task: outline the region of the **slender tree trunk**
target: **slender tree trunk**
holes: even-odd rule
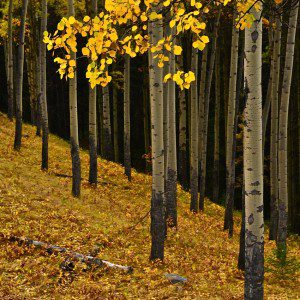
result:
[[[199,157],[198,164],[199,179],[198,185],[198,189],[200,192],[201,186],[201,179],[202,181],[201,174],[202,173],[201,166],[202,168],[201,163],[202,162],[201,158],[203,143],[203,127],[205,115],[205,89],[207,77],[207,70],[208,50],[208,46],[207,44],[202,53],[201,63],[200,80],[199,96],[198,105],[198,153]]]
[[[187,110],[186,95],[185,90],[180,90],[179,93],[179,135],[178,168],[179,166],[178,171],[179,178],[184,189],[188,189],[187,158],[187,122]],[[181,70],[184,70],[183,56],[179,56],[178,59],[179,65]]]
[[[89,183],[92,184],[97,185],[98,168],[97,165],[97,89],[95,86],[93,89],[89,86],[89,154],[90,158],[89,165]]]
[[[214,30],[212,39],[211,50],[210,58],[209,63],[207,66],[207,79],[205,84],[204,109],[204,116],[202,124],[202,132],[201,137],[202,141],[201,146],[201,152],[199,153],[201,161],[200,166],[201,164],[200,181],[200,195],[199,208],[202,212],[204,209],[204,202],[206,182],[206,173],[207,151],[207,139],[208,131],[209,111],[210,95],[212,80],[215,61],[215,57],[218,35],[219,23],[221,10],[219,10],[217,19],[214,25]]]
[[[26,56],[27,68],[27,74],[29,89],[30,102],[31,122],[35,126],[37,117],[36,115],[37,109],[37,87],[36,83],[37,79],[37,75],[36,70],[38,62],[37,61],[37,53],[36,49],[37,49],[40,42],[41,42],[39,36],[38,32],[41,31],[41,26],[39,26],[36,16],[37,12],[37,8],[34,4],[33,1],[29,1],[28,8],[28,23],[30,27],[30,34],[26,36],[26,42],[28,51]]]
[[[8,116],[10,120],[13,120],[13,96],[14,92],[13,77],[13,63],[14,65],[13,56],[13,51],[12,24],[12,16],[13,0],[10,0],[9,3],[8,24],[8,34],[7,55],[7,59],[8,65],[7,69],[8,87]]]
[[[46,45],[43,41],[43,34],[47,29],[47,0],[42,0],[42,10],[41,33],[40,35],[41,41],[40,40],[41,45],[41,94],[42,128],[42,161],[41,170],[48,170],[48,137],[49,133],[48,122],[47,96],[47,87],[46,64]]]
[[[78,125],[77,104],[77,73],[75,69],[74,74],[74,78],[69,78],[69,99],[70,121],[70,136],[71,146],[72,168],[72,192],[73,196],[78,197],[80,196],[81,178],[81,165],[79,151]],[[69,16],[75,16],[74,0],[68,0],[68,4]],[[70,54],[72,60],[76,60],[76,53],[72,52]]]
[[[271,102],[272,94],[273,76],[274,60],[275,56],[274,49],[274,29],[270,25],[268,34],[269,40],[269,50],[271,62],[270,63],[270,74],[268,84],[268,88],[265,102],[263,108],[263,117],[262,121],[263,131],[263,150],[264,152],[265,144],[267,127],[270,111]],[[272,24],[273,20],[273,17],[271,17],[270,21]]]
[[[144,145],[145,149],[143,153],[148,154],[150,150],[150,138],[149,119],[149,100],[148,79],[145,75],[145,71],[144,73],[143,80],[143,92],[142,90],[143,98],[143,120],[144,140]],[[148,172],[150,172],[151,168],[151,166],[145,158],[146,170]]]
[[[23,99],[22,95],[23,91],[23,78],[24,56],[25,34],[25,26],[27,11],[28,4],[28,0],[23,0],[22,11],[20,30],[19,42],[18,51],[18,60],[17,64],[18,64],[17,74],[16,97],[16,122],[15,131],[14,150],[20,150],[21,146],[22,132],[22,116],[23,112],[22,105]]]
[[[97,88],[92,89],[90,85],[89,88],[89,155],[90,159],[89,164],[89,183],[92,184],[97,185],[97,175],[98,171],[97,164]],[[97,2],[98,1],[95,0],[91,1],[91,5],[87,6],[88,7],[92,6],[91,7],[91,13],[93,18],[97,13]]]
[[[289,26],[287,38],[285,61],[281,99],[279,115],[279,125],[278,148],[278,159],[279,191],[278,208],[279,212],[278,219],[277,247],[279,251],[286,255],[287,222],[288,212],[288,180],[287,167],[288,169],[287,146],[288,120],[288,113],[290,93],[294,56],[294,49],[298,14],[299,6],[299,2],[297,2],[291,9],[289,20]]]
[[[37,100],[36,121],[36,134],[37,136],[41,136],[41,92],[41,45],[42,47],[41,43],[38,43],[38,54],[37,61],[36,72],[37,76],[36,77],[37,97],[36,102]],[[40,35],[38,32],[38,39],[40,42]]]
[[[104,149],[103,136],[104,138],[103,129],[103,89],[99,87],[97,94],[98,95],[100,95],[97,97],[98,103],[98,114],[99,118],[98,127],[98,150],[101,156],[104,157]],[[99,91],[100,89],[100,93]]]
[[[176,92],[175,83],[173,80],[167,82],[168,90],[168,105],[169,109],[168,132],[168,137],[169,143],[168,147],[167,164],[166,192],[166,210],[167,224],[171,227],[177,227],[177,154],[176,131]],[[170,73],[175,75],[176,69],[176,64],[175,55],[172,53],[170,53]],[[171,35],[174,36],[174,33],[172,29]]]
[[[164,160],[163,121],[164,108],[163,105],[163,70],[157,66],[157,61],[153,58],[154,54],[150,52],[149,57],[150,96],[151,108],[151,127],[152,149],[152,189],[151,212],[151,236],[152,238],[150,260],[160,259],[163,260],[164,256],[165,223],[165,209],[164,184],[165,180],[164,171]],[[163,31],[162,20],[149,21],[148,27],[151,45],[156,45],[163,37]],[[161,9],[161,4],[153,6],[151,10],[157,12]]]
[[[245,182],[244,173],[243,176],[243,182],[242,201],[242,218],[240,234],[239,245],[238,267],[239,270],[245,271]]]
[[[112,160],[113,154],[112,140],[111,131],[111,124],[110,107],[110,103],[109,86],[107,86],[102,89],[103,95],[103,154],[104,158],[108,160]]]
[[[198,50],[193,48],[191,56],[191,71],[195,74],[196,80],[191,83],[191,105],[190,109],[191,113],[190,119],[191,118],[190,143],[190,184],[191,196],[190,211],[197,213],[198,211],[198,152],[199,148],[198,137],[198,93],[197,85],[198,63]]]
[[[129,181],[131,181],[131,154],[130,141],[131,137],[130,116],[130,77],[130,57],[126,55],[125,57],[124,72],[124,162],[125,174],[128,178]]]
[[[114,153],[114,160],[115,162],[119,162],[119,152],[118,133],[118,91],[116,87],[114,85],[113,88],[113,135]]]
[[[245,290],[244,297],[246,300],[251,299],[263,299],[264,256],[264,230],[263,207],[263,164],[262,141],[262,89],[261,85],[262,63],[262,24],[261,20],[262,2],[257,2],[261,9],[257,11],[254,7],[249,13],[253,14],[254,20],[251,28],[245,28],[245,59],[244,80],[246,103],[244,115],[244,163],[245,185],[245,282]]]
[[[214,181],[213,190],[213,199],[214,201],[218,201],[219,197],[219,176],[220,170],[219,166],[220,162],[220,146],[219,148],[220,140],[220,107],[221,97],[220,74],[220,51],[218,48],[216,53],[215,74],[215,100],[214,123],[214,153],[213,176],[213,183]]]
[[[237,96],[237,76],[238,68],[239,46],[239,29],[236,28],[236,21],[234,16],[232,31],[231,58],[230,72],[229,89],[228,108],[227,112],[226,145],[226,204],[224,224],[224,230],[228,229],[233,226],[234,195],[235,177],[234,175],[235,171],[235,156],[232,154],[235,153],[234,143],[235,133],[236,106]]]
[[[270,149],[270,231],[269,236],[270,240],[276,240],[277,233],[278,219],[278,116],[279,94],[280,67],[281,49],[281,20],[278,15],[276,18],[276,28],[274,40],[273,59],[273,65],[271,79],[272,77],[271,86],[271,126]]]

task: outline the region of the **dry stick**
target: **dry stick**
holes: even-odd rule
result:
[[[92,256],[86,255],[80,254],[82,253],[75,252],[59,246],[48,244],[46,243],[33,240],[26,237],[20,237],[12,236],[8,239],[13,242],[16,241],[21,243],[25,243],[27,245],[33,245],[37,247],[40,247],[51,253],[55,252],[67,255],[77,260],[85,263],[88,265],[106,266],[110,268],[113,268],[125,271],[130,274],[133,270],[133,268],[129,266],[124,266],[112,263]]]

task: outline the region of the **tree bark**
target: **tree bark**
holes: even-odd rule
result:
[[[41,98],[42,124],[42,161],[41,170],[48,170],[48,137],[49,133],[48,122],[47,96],[47,91],[46,56],[46,45],[43,41],[43,34],[47,29],[47,0],[42,0],[42,15],[40,40],[41,46]]]
[[[235,137],[235,121],[236,117],[237,85],[238,60],[239,54],[239,30],[236,26],[235,16],[233,20],[232,31],[231,58],[230,70],[229,89],[228,108],[227,112],[226,143],[226,205],[224,223],[224,230],[226,230],[233,227],[234,194],[235,184],[235,155],[232,154],[235,153],[234,141]]]
[[[168,92],[168,102],[167,104],[169,108],[168,129],[168,144],[167,167],[166,190],[166,212],[167,224],[171,227],[177,227],[177,154],[176,131],[176,92],[175,83],[173,80],[167,82]],[[176,64],[175,55],[172,53],[170,53],[170,73],[175,75],[176,69]],[[171,35],[174,38],[174,31],[172,28]]]
[[[270,240],[276,240],[278,223],[278,116],[279,94],[280,67],[281,49],[281,18],[278,16],[276,16],[276,27],[274,41],[274,50],[272,72],[271,79],[272,77],[271,86],[271,123],[270,146],[270,229],[269,236]]]
[[[70,136],[71,146],[72,168],[72,192],[73,196],[78,197],[80,196],[81,178],[81,165],[79,151],[78,125],[77,104],[77,73],[75,69],[74,74],[74,78],[69,78],[69,99],[70,121]],[[69,16],[75,16],[74,0],[68,0],[68,10]],[[70,51],[71,59],[76,61],[76,53]]]
[[[131,145],[130,141],[131,137],[130,114],[130,77],[131,79],[130,72],[130,58],[129,56],[125,56],[124,71],[124,164],[125,174],[130,182],[131,180],[131,149],[130,145]]]
[[[253,7],[249,13],[253,14],[254,20],[250,28],[245,28],[245,58],[244,81],[246,104],[244,114],[244,163],[245,185],[245,284],[244,297],[246,300],[251,299],[263,299],[264,256],[264,230],[263,207],[263,165],[262,142],[262,89],[261,85],[262,63],[262,24],[261,20],[262,2],[257,2],[260,7],[258,11]]]
[[[112,160],[113,156],[112,138],[111,133],[111,124],[110,107],[110,103],[109,86],[107,86],[102,89],[103,97],[103,154],[104,158],[108,160]]]
[[[23,95],[22,97],[23,89],[23,78],[24,56],[25,34],[25,26],[27,11],[28,4],[28,0],[23,0],[21,20],[20,31],[18,51],[18,59],[17,66],[18,64],[17,73],[16,96],[16,122],[15,131],[14,150],[20,150],[21,146],[22,134],[22,122],[23,106],[22,101],[23,103]]]
[[[202,140],[201,145],[201,152],[199,152],[200,158],[201,159],[200,166],[201,164],[200,171],[201,169],[200,176],[200,192],[199,209],[204,212],[204,201],[206,185],[206,173],[207,151],[207,140],[208,130],[209,112],[210,96],[212,80],[215,61],[215,57],[218,34],[219,25],[221,10],[219,10],[217,18],[214,25],[214,29],[212,38],[210,59],[207,68],[205,84],[204,103],[204,117],[201,124],[202,128],[201,139]]]
[[[114,160],[115,162],[119,162],[119,151],[118,132],[118,91],[117,87],[113,86],[112,90],[113,94],[113,136],[114,154]]]
[[[265,144],[267,127],[270,111],[271,101],[272,95],[273,75],[274,62],[275,58],[274,47],[274,28],[273,30],[272,25],[271,26],[269,26],[268,38],[269,36],[269,53],[271,62],[270,63],[270,74],[268,84],[268,88],[265,102],[263,108],[263,117],[262,121],[263,131],[263,150],[264,152]],[[273,21],[273,16],[271,16],[270,21],[271,25]]]
[[[89,164],[89,183],[92,184],[97,185],[98,168],[97,165],[97,86],[93,89],[89,85],[89,155],[90,159]],[[92,0],[90,4],[91,5],[87,5],[88,9],[90,6],[92,17],[94,17],[97,13],[97,0]]]
[[[165,180],[164,169],[164,161],[163,120],[164,109],[163,104],[163,69],[157,66],[157,62],[154,58],[154,54],[150,52],[149,55],[149,75],[151,111],[151,128],[152,150],[152,189],[151,212],[151,236],[152,238],[150,259],[153,260],[158,259],[163,260],[164,256],[165,224],[165,191],[164,184]],[[163,37],[163,31],[162,20],[158,20],[154,21],[150,21],[148,27],[151,45],[156,45]],[[161,10],[161,4],[154,6],[149,10],[157,12]]]
[[[7,73],[8,82],[7,80],[8,86],[8,119],[13,120],[13,102],[14,97],[13,96],[14,92],[13,77],[13,67],[14,63],[13,58],[13,50],[12,23],[12,16],[13,0],[10,0],[9,3],[8,24],[8,33],[7,54],[7,60],[8,64],[7,71],[8,75]]]
[[[220,50],[218,49],[216,53],[215,74],[215,100],[214,123],[214,153],[213,176],[213,183],[214,181],[213,190],[213,201],[217,202],[219,198],[219,180],[220,170],[219,166],[220,162],[220,111],[221,94],[220,77]]]
[[[286,48],[285,63],[283,79],[279,117],[278,155],[278,162],[279,188],[278,211],[279,211],[278,218],[277,248],[285,257],[286,253],[287,224],[288,212],[288,177],[287,170],[288,166],[287,149],[288,119],[288,113],[290,93],[294,56],[295,40],[299,5],[298,1],[291,9],[290,14]]]
[[[198,62],[198,50],[193,48],[191,56],[191,70],[195,75],[196,80],[191,83],[191,105],[190,109],[191,113],[190,119],[191,117],[190,144],[190,186],[191,196],[190,211],[197,213],[199,208],[198,201],[198,153],[199,147],[198,136],[199,138],[198,131],[198,90],[197,86]]]
[[[185,90],[180,90],[179,93],[179,136],[178,167],[178,171],[179,179],[184,189],[188,189],[187,158],[187,111],[186,94]],[[179,56],[178,59],[179,66],[181,70],[184,70],[183,56]]]

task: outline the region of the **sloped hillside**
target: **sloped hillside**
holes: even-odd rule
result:
[[[205,214],[194,215],[189,212],[189,195],[179,188],[179,231],[169,231],[166,246],[166,258],[163,264],[150,264],[148,258],[150,248],[149,217],[151,190],[151,177],[133,171],[133,181],[129,183],[123,173],[122,166],[99,159],[99,183],[97,189],[88,185],[88,152],[81,151],[83,179],[82,195],[80,199],[74,199],[71,195],[71,178],[61,175],[71,175],[70,151],[68,143],[55,136],[50,135],[50,163],[48,172],[42,172],[40,168],[41,144],[39,138],[35,136],[35,129],[28,125],[24,126],[23,148],[19,153],[12,150],[14,131],[14,126],[4,115],[0,113],[0,203],[1,241],[0,252],[0,299],[7,299],[243,299],[243,277],[236,267],[238,251],[239,213],[235,217],[237,225],[234,236],[230,241],[222,230],[224,209],[206,200]],[[58,245],[85,254],[91,253],[100,258],[116,263],[132,266],[135,271],[131,274],[100,268],[87,269],[85,264],[76,262],[74,270],[66,271],[61,267],[66,257],[59,255],[51,255],[42,249],[26,246],[7,240],[10,235],[19,236],[26,236],[36,240]],[[300,279],[295,275],[290,280],[282,280],[271,272],[266,272],[265,294],[267,299],[298,299]],[[175,273],[188,277],[188,283],[183,286],[170,284],[163,275],[167,273]],[[300,257],[299,238],[293,236],[289,238],[290,255]],[[271,257],[274,243],[266,241],[266,256]]]

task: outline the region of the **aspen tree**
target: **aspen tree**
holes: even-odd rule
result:
[[[216,53],[215,74],[215,100],[214,123],[214,153],[213,176],[213,180],[214,184],[213,189],[213,199],[214,201],[218,201],[219,195],[219,176],[220,170],[219,166],[220,162],[220,146],[219,148],[220,140],[220,105],[221,97],[220,74],[220,51],[218,48]]]
[[[112,89],[113,105],[113,136],[114,154],[114,160],[115,162],[119,162],[119,151],[118,132],[118,89],[114,84]]]
[[[13,0],[9,0],[8,24],[8,33],[7,54],[7,68],[8,88],[8,116],[11,121],[13,118],[13,102],[14,98],[13,96],[14,92],[13,79],[13,67],[14,63],[13,58],[13,47],[12,26],[12,16]]]
[[[166,197],[166,214],[168,225],[171,227],[177,227],[177,154],[176,131],[176,89],[174,81],[168,81],[167,85],[168,89],[168,100],[169,114],[168,123],[168,150],[167,160]],[[171,74],[175,74],[176,70],[176,62],[174,53],[169,53],[170,61],[169,65]],[[171,36],[174,37],[174,31],[172,28],[171,32]]]
[[[77,73],[75,69],[73,73],[69,79],[69,99],[70,121],[70,138],[71,146],[72,168],[72,192],[73,196],[78,197],[80,196],[81,176],[81,165],[79,151],[78,125],[77,106]],[[75,16],[74,0],[68,0],[68,9],[69,17]],[[72,60],[76,61],[76,53],[71,50],[70,55]]]
[[[108,160],[112,160],[113,156],[112,136],[111,133],[112,133],[111,126],[110,104],[110,99],[109,86],[107,86],[102,88],[103,98],[103,154],[104,158]]]
[[[258,2],[256,6],[251,8],[250,12],[253,16],[253,22],[250,28],[245,28],[245,38],[244,81],[244,87],[246,100],[244,114],[244,165],[245,187],[245,284],[244,297],[246,300],[251,299],[263,299],[264,258],[264,230],[263,207],[263,165],[262,142],[262,89],[261,85],[262,63],[262,23],[261,19],[262,3]]]
[[[46,45],[43,41],[43,34],[47,29],[47,0],[42,0],[42,8],[41,31],[40,35],[41,41],[40,40],[41,45],[41,95],[40,99],[41,103],[42,133],[42,161],[41,170],[48,170],[48,137],[49,133],[48,122],[47,96],[47,90],[46,57]]]
[[[276,240],[277,233],[278,219],[278,116],[279,94],[280,67],[281,49],[281,18],[278,16],[276,16],[276,26],[274,40],[273,58],[271,88],[271,123],[270,146],[270,229],[269,238],[272,240]]]
[[[19,44],[18,49],[17,66],[16,89],[16,120],[15,131],[14,150],[20,150],[21,146],[22,134],[22,129],[23,99],[23,79],[24,57],[25,34],[25,26],[27,11],[28,4],[28,0],[23,0],[22,8],[21,23],[20,27]]]
[[[179,178],[184,188],[187,189],[188,184],[187,171],[188,173],[187,166],[187,108],[186,93],[184,90],[180,90],[178,95],[179,99],[179,142],[178,140],[179,145],[178,150],[178,172]],[[183,58],[182,56],[179,56],[178,61],[179,67],[182,71],[184,69]]]
[[[278,152],[278,174],[279,180],[278,185],[279,189],[278,210],[278,221],[277,244],[278,251],[282,252],[285,257],[286,253],[287,224],[288,210],[288,175],[287,173],[288,169],[287,146],[288,124],[288,113],[290,93],[294,56],[295,40],[298,16],[299,4],[299,0],[297,3],[293,3],[291,9],[289,19],[289,24],[286,47],[285,62],[280,106],[279,115]]]
[[[160,259],[163,260],[164,256],[165,222],[165,191],[164,184],[165,180],[164,169],[164,152],[163,129],[163,99],[163,69],[158,67],[153,53],[149,52],[149,78],[150,92],[151,114],[151,129],[152,151],[152,188],[151,211],[151,236],[152,238],[150,260]],[[149,21],[148,26],[148,30],[151,44],[156,45],[163,37],[163,31],[162,20],[159,19],[154,21]],[[150,10],[156,13],[160,11],[162,5],[155,3]]]
[[[97,184],[97,175],[98,171],[97,162],[97,88],[95,87],[92,89],[90,85],[89,88],[89,154],[90,158],[89,167],[89,183],[92,184]],[[97,5],[97,0],[92,0],[91,5],[87,5],[87,7],[91,6],[91,12],[93,18],[97,13],[98,8]]]
[[[270,73],[268,82],[268,86],[267,93],[265,101],[263,108],[263,116],[262,120],[263,132],[263,152],[265,147],[266,134],[268,122],[270,111],[271,102],[272,94],[273,74],[274,60],[274,43],[275,43],[274,39],[275,37],[274,30],[273,26],[269,26],[268,35],[269,45],[270,65]],[[270,16],[270,23],[272,24],[274,21],[274,16]]]
[[[220,16],[221,10],[219,9],[218,15],[214,25],[214,29],[212,37],[210,59],[207,65],[206,76],[204,94],[204,103],[202,103],[204,111],[203,118],[201,124],[201,141],[202,139],[201,146],[201,151],[199,154],[201,162],[200,175],[200,193],[199,208],[202,212],[204,209],[204,203],[206,180],[206,172],[207,150],[207,144],[208,126],[209,112],[210,96],[213,73],[215,61],[215,57],[219,26]]]
[[[124,68],[124,162],[125,174],[130,182],[131,179],[131,157],[130,140],[131,136],[130,117],[130,77],[130,58],[127,54],[125,57]]]
[[[237,85],[237,77],[239,46],[239,30],[236,26],[236,17],[233,18],[231,45],[231,57],[230,70],[229,89],[228,108],[227,112],[226,141],[226,204],[224,224],[224,230],[228,229],[233,226],[234,193],[235,178],[234,174],[235,162],[235,158],[233,154],[235,152],[234,145],[235,126],[237,93],[236,89]]]
[[[190,211],[197,213],[199,208],[198,203],[198,152],[199,148],[198,137],[199,137],[198,132],[198,91],[197,87],[198,55],[198,50],[193,48],[191,56],[191,71],[194,72],[196,79],[191,85],[191,89],[190,93],[191,93],[190,101],[191,105],[190,109],[191,113],[190,118],[191,125],[190,136],[190,188],[191,196]]]

